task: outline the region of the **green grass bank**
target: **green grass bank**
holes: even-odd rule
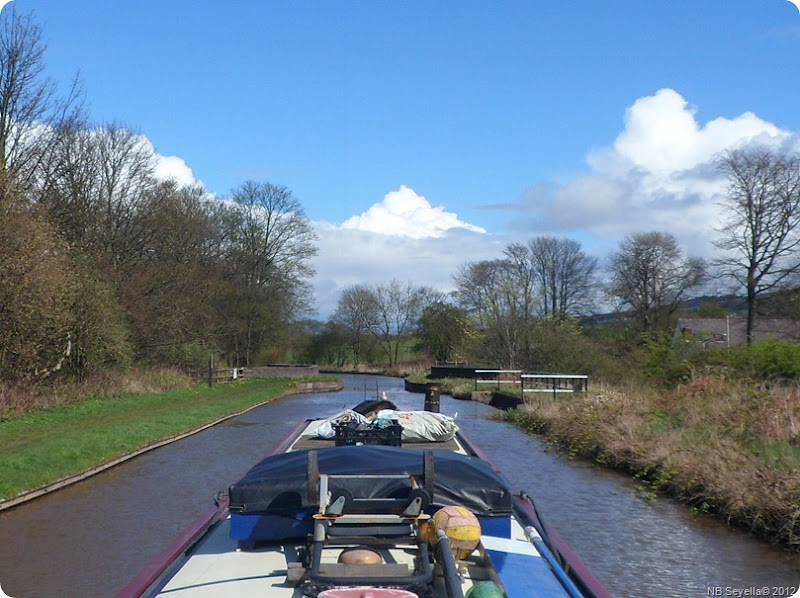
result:
[[[152,444],[190,431],[223,417],[291,393],[300,379],[256,379],[208,387],[201,385],[158,393],[130,394],[116,398],[88,399],[29,412],[0,422],[0,500],[8,499],[25,492],[90,469]]]
[[[471,378],[442,378],[432,379],[424,375],[412,375],[406,377],[409,381],[420,385],[424,385],[428,383],[434,383],[439,386],[441,394],[445,394],[461,400],[470,400],[472,393],[475,389],[475,380]]]
[[[744,527],[794,551],[800,550],[800,390],[797,385],[733,381],[706,376],[682,385],[671,391],[600,387],[582,395],[533,398],[527,405],[508,412],[506,417],[531,433],[539,435],[548,443],[577,456],[587,457],[607,466],[626,470],[636,477],[640,491],[648,498],[661,491],[683,500],[696,512],[713,513],[729,523]]]

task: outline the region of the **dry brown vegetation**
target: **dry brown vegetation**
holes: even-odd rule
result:
[[[649,390],[602,387],[588,394],[555,401],[547,399],[536,400],[508,416],[528,430],[543,434],[548,441],[576,455],[587,456],[607,465],[628,470],[640,480],[640,488],[647,497],[658,491],[664,491],[685,501],[698,511],[715,513],[729,522],[740,525],[796,550],[800,550],[800,391],[797,384],[749,383],[713,377],[701,377],[665,393]]]
[[[180,371],[172,369],[155,369],[134,368],[127,370],[105,370],[94,374],[84,382],[64,381],[41,385],[20,382],[16,383],[0,382],[0,421],[12,417],[42,409],[76,402],[86,399],[108,399],[136,394],[160,393],[181,388],[187,388],[196,383],[193,379]]]

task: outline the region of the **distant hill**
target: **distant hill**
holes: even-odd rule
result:
[[[725,295],[721,296],[702,296],[689,299],[682,302],[675,314],[689,317],[698,313],[704,305],[713,305],[717,306],[732,316],[745,316],[747,311],[746,301],[744,297],[733,295]],[[581,324],[587,326],[608,326],[624,322],[628,316],[628,311],[621,312],[611,312],[589,315],[581,318]]]
[[[746,297],[730,294],[718,296],[707,295],[688,299],[681,304],[674,314],[678,317],[695,317],[704,306],[718,306],[727,315],[739,317],[746,317],[747,311]],[[792,289],[778,292],[759,298],[757,317],[780,318],[800,320],[800,289]],[[609,312],[600,314],[595,314],[581,318],[581,324],[588,326],[607,326],[623,322],[628,316],[628,312]],[[719,317],[707,313],[705,317]]]
[[[731,315],[742,316],[746,315],[747,309],[746,298],[741,296],[733,295],[724,295],[722,296],[703,296],[690,299],[684,301],[678,311],[693,313],[697,313],[703,305],[716,305],[723,309]]]

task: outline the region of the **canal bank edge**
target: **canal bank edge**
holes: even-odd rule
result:
[[[339,380],[332,381],[298,382],[295,388],[287,392],[246,408],[237,412],[219,418],[189,431],[161,440],[79,473],[74,474],[6,499],[0,499],[0,512],[22,505],[30,501],[86,479],[146,453],[199,433],[214,426],[263,406],[277,399],[294,394],[308,394],[341,391],[344,387],[343,381]]]

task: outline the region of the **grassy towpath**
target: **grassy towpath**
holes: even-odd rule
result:
[[[24,492],[91,469],[149,445],[190,431],[223,417],[284,395],[292,391],[298,381],[293,379],[255,379],[211,388],[200,386],[156,394],[131,395],[118,398],[90,400],[38,411],[0,422],[0,503]]]

